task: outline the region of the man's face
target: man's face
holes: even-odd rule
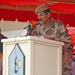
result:
[[[49,14],[45,14],[44,12],[41,12],[37,14],[40,24],[44,24],[42,25],[46,24],[50,16]]]

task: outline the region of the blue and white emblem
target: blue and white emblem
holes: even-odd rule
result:
[[[8,72],[9,70],[9,75],[25,75],[25,57],[19,45],[17,44],[16,44],[11,53],[9,56],[9,63],[8,61],[9,65],[9,69]]]

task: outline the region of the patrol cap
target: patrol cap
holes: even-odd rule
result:
[[[48,9],[50,9],[48,5],[46,4],[42,4],[38,6],[35,11],[35,14],[39,13]]]

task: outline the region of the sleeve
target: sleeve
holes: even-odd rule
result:
[[[73,49],[73,45],[71,44],[72,40],[72,39],[68,33],[68,31],[66,27],[65,27],[63,23],[59,28],[60,36],[60,41],[63,42],[64,42],[64,47],[67,49],[72,50]]]
[[[66,27],[65,27],[63,23],[59,28],[60,36],[60,41],[64,42],[65,43],[71,43],[72,39],[68,33],[68,31]]]

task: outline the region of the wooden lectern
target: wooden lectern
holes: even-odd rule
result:
[[[3,44],[3,75],[62,75],[62,47],[63,43],[52,40],[50,40],[40,37],[28,36],[26,37],[22,37],[14,38],[4,39],[2,40]]]

